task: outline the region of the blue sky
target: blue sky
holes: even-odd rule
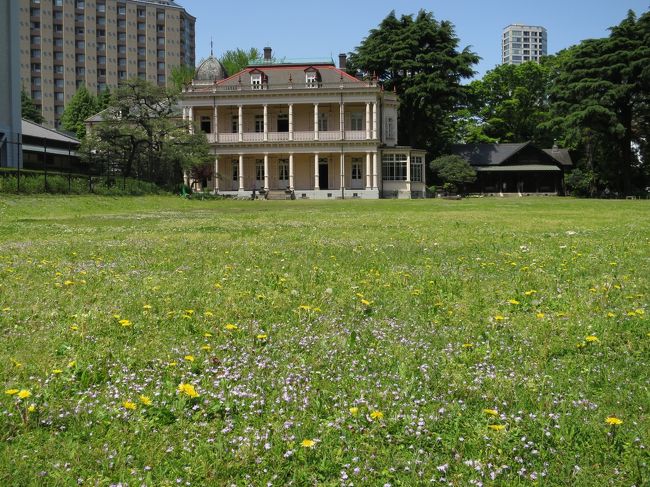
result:
[[[321,1],[277,0],[216,1],[196,0],[177,0],[188,12],[196,17],[196,48],[197,62],[210,54],[210,38],[214,38],[214,49],[216,57],[228,49],[271,46],[276,56],[291,59],[332,57],[336,60],[340,52],[348,52],[355,49],[372,28],[376,27],[391,10],[395,9],[397,14],[414,13],[421,9],[432,11],[437,20],[450,20],[455,26],[461,47],[470,46],[483,59],[476,69],[479,77],[500,62],[500,38],[503,28],[513,22],[547,27],[549,53],[553,53],[587,38],[608,36],[608,28],[619,23],[631,8],[639,15],[650,9],[650,0],[449,0],[423,1],[401,0],[397,1],[325,0]]]

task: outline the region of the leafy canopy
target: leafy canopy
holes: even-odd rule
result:
[[[250,62],[260,58],[260,51],[255,48],[251,48],[248,50],[244,50],[240,48],[236,48],[238,49],[225,51],[219,60],[224,67],[228,75],[233,75],[243,70]]]
[[[71,132],[75,133],[77,137],[81,139],[85,137],[86,133],[86,129],[85,120],[98,112],[98,102],[96,97],[91,94],[85,86],[81,86],[70,100],[64,110],[61,120],[63,128]]]
[[[454,190],[463,185],[476,181],[476,171],[466,160],[459,156],[455,155],[445,155],[431,161],[430,167],[437,175],[444,184]]]
[[[21,100],[22,118],[37,123],[43,123],[44,119],[40,111],[37,107],[32,99],[27,92],[23,89],[21,92]]]

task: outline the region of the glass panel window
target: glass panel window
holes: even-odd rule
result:
[[[264,180],[264,160],[262,159],[258,159],[257,158],[255,168],[256,166],[256,181],[261,182],[265,181]]]
[[[143,22],[138,22],[137,25],[137,29],[140,30],[145,30],[145,23]]]
[[[328,131],[328,114],[326,113],[322,113],[322,112],[318,114],[318,130],[321,131]]]
[[[41,43],[41,37],[39,36],[31,36],[31,44],[40,45]]]
[[[211,133],[211,117],[209,116],[202,115],[200,119],[200,127],[201,131],[207,134],[207,133]]]
[[[85,7],[85,2],[82,0],[77,0],[76,3],[76,8],[79,9],[83,10]]]
[[[363,129],[363,114],[360,112],[353,112],[350,119],[351,123],[351,130],[354,131],[362,131]]]
[[[104,56],[98,56],[97,59],[97,63],[100,64],[106,64],[106,57]]]
[[[264,131],[264,119],[263,115],[256,115],[255,118],[255,132],[260,133]]]
[[[63,101],[64,99],[64,93],[62,92],[55,92],[55,100],[58,101]]]
[[[32,49],[31,52],[31,57],[34,58],[40,58],[41,56],[41,51],[38,49]]]
[[[314,71],[310,71],[306,73],[306,86],[309,88],[316,88],[317,86],[317,73]]]
[[[126,6],[124,5],[118,5],[117,9],[118,15],[125,15],[126,13]]]
[[[362,179],[362,158],[354,157],[353,159],[352,157],[351,170],[351,176],[353,180],[358,180]]]
[[[233,115],[231,121],[231,132],[234,133],[238,133],[239,127],[238,129],[239,123],[239,119],[238,115]]]
[[[278,175],[279,181],[288,181],[289,177],[289,160],[287,159],[279,159],[278,162],[279,173]]]
[[[31,66],[31,70],[34,72],[40,72],[41,70],[41,64],[39,63],[32,63]]]
[[[406,181],[406,164],[407,158],[406,154],[383,154],[382,159],[382,179],[386,181]]]
[[[232,180],[234,181],[238,181],[239,177],[239,162],[237,159],[233,159],[232,162]]]
[[[261,89],[262,81],[262,77],[261,73],[253,73],[255,74],[251,74],[251,81],[252,89]]]
[[[106,5],[102,3],[98,3],[97,6],[97,11],[103,13],[106,11]]]
[[[424,158],[421,156],[412,156],[411,161],[410,174],[412,182],[423,182],[423,178]]]

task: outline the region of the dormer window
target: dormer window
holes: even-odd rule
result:
[[[317,86],[317,75],[316,71],[310,71],[306,72],[306,87],[309,88],[316,88]]]
[[[253,90],[258,90],[262,89],[262,74],[260,73],[255,73],[251,74],[251,86]]]
[[[309,66],[305,71],[305,82],[307,88],[316,88],[320,86],[321,78],[320,74],[318,70],[312,66]]]

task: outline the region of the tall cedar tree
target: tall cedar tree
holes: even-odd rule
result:
[[[90,93],[85,86],[81,86],[65,107],[61,120],[63,128],[71,132],[75,133],[77,137],[81,139],[85,137],[86,131],[85,120],[98,112],[98,105],[97,98]]]
[[[567,143],[584,151],[587,169],[600,175],[601,185],[610,184],[624,194],[631,194],[643,168],[633,149],[634,143],[642,144],[648,140],[648,112],[650,69],[650,12],[645,13],[639,20],[631,10],[619,25],[612,28],[610,36],[606,38],[586,40],[569,50],[568,60],[559,69],[550,93],[554,118],[551,125],[563,132]]]
[[[366,76],[376,76],[386,90],[397,92],[400,101],[398,134],[400,143],[427,149],[431,155],[440,154],[444,147],[453,141],[453,121],[451,116],[466,96],[466,89],[461,84],[462,80],[474,75],[472,67],[481,59],[468,48],[458,51],[459,40],[456,36],[452,22],[435,20],[432,13],[422,10],[416,15],[403,15],[398,19],[393,11],[366,37],[356,51],[350,54],[348,69],[352,73],[360,72]]]
[[[181,182],[182,171],[211,161],[210,148],[205,134],[194,128],[194,133],[190,133],[188,123],[182,119],[176,108],[177,94],[175,90],[168,90],[139,79],[132,79],[122,84],[113,95],[109,107],[102,113],[103,121],[96,125],[81,147],[81,151],[86,161],[96,166],[94,170],[101,173],[123,177],[134,177],[152,182],[170,188]]]
[[[501,143],[532,141],[540,146],[551,147],[553,140],[546,131],[541,129],[541,123],[548,121],[550,117],[548,103],[548,93],[550,81],[550,68],[546,65],[533,62],[528,62],[518,65],[501,65],[487,72],[481,80],[474,81],[470,84],[471,98],[470,110],[476,119],[483,134],[489,138]]]

